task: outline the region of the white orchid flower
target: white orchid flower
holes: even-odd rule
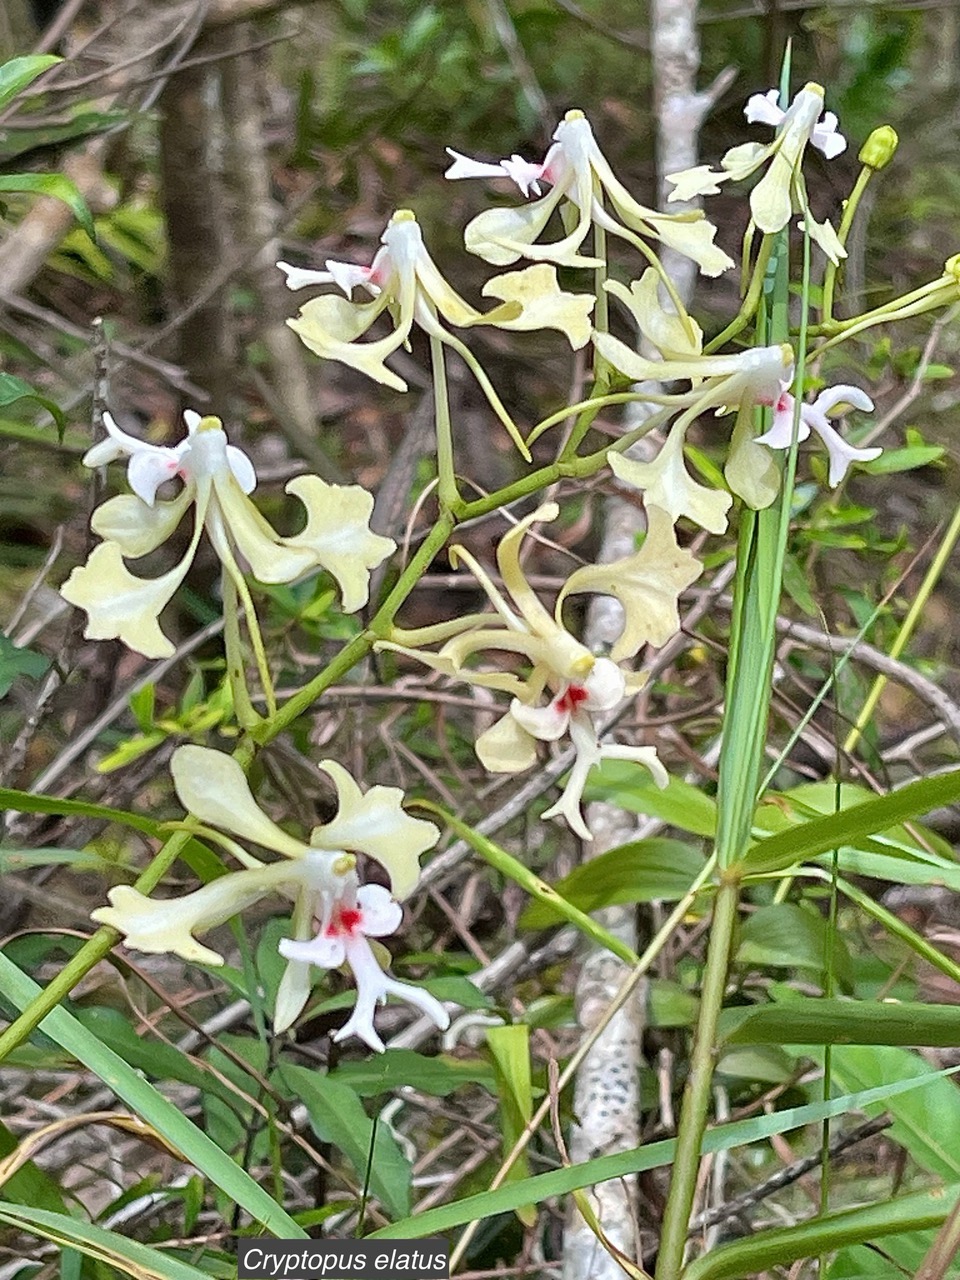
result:
[[[858,387],[839,384],[821,392],[811,404],[801,404],[798,431],[798,441],[809,439],[812,430],[818,435],[827,449],[829,457],[829,485],[833,489],[842,483],[851,464],[855,462],[869,462],[880,456],[883,452],[881,447],[857,448],[849,444],[829,422],[829,415],[835,411],[843,412],[840,406],[854,407],[864,412],[873,411],[874,404],[868,395]],[[795,398],[784,390],[775,403],[772,427],[756,439],[754,443],[776,449],[790,449],[792,441],[795,410]]]
[[[811,237],[835,264],[846,254],[830,222],[817,223],[810,212],[802,169],[804,153],[808,144],[814,145],[830,160],[846,148],[846,141],[837,130],[837,117],[831,112],[824,113],[824,90],[819,84],[807,83],[784,112],[777,104],[777,90],[751,96],[744,111],[748,122],[770,124],[778,130],[770,144],[745,143],[728,150],[721,160],[721,171],[715,171],[705,164],[667,176],[675,188],[669,196],[669,201],[688,201],[702,195],[717,194],[721,182],[743,180],[769,162],[767,172],[751,192],[750,205],[754,223],[765,234],[777,232],[787,225],[793,213],[800,212]]]
[[[315,919],[330,919],[335,905],[356,892],[355,854],[364,853],[381,864],[390,878],[393,895],[401,899],[414,890],[419,878],[419,858],[440,839],[435,824],[409,816],[402,809],[403,794],[398,788],[375,786],[364,793],[346,770],[334,761],[322,761],[320,767],[333,780],[339,797],[336,818],[313,829],[308,843],[284,831],[259,808],[239,763],[223,753],[190,744],[176,749],[171,764],[176,793],[187,811],[202,822],[282,855],[282,861],[267,865],[231,840],[222,841],[246,869],[227,873],[192,893],[165,900],[150,899],[129,885],[109,890],[110,905],[92,912],[93,920],[117,929],[130,947],[152,954],[171,953],[190,961],[221,965],[223,956],[198,942],[195,936],[225,922],[254,902],[275,893],[293,900],[293,925],[298,938],[310,937]],[[293,958],[279,986],[275,1024],[278,1032],[292,1025],[309,996],[309,967]],[[387,889],[377,889],[372,901],[391,898]],[[399,922],[401,908],[394,903],[391,918]]]
[[[449,1016],[441,1003],[423,988],[389,978],[378,961],[367,938],[379,938],[395,932],[401,922],[403,912],[384,887],[376,885],[359,886],[356,875],[348,877],[338,896],[325,899],[322,914],[316,919],[316,934],[308,940],[281,939],[278,950],[292,965],[333,969],[347,963],[352,971],[357,990],[356,1003],[351,1017],[332,1037],[338,1043],[354,1034],[376,1052],[383,1052],[385,1047],[375,1028],[373,1018],[376,1007],[392,995],[417,1007],[444,1031],[449,1025]]]
[[[619,662],[636,654],[643,643],[662,644],[679,628],[678,594],[699,575],[701,565],[676,543],[671,520],[660,510],[652,515],[647,539],[639,552],[612,565],[583,567],[571,575],[552,614],[544,607],[524,575],[519,556],[521,542],[534,522],[557,518],[559,507],[548,502],[518,523],[500,542],[496,556],[506,593],[502,594],[475,559],[461,547],[452,550],[471,569],[493,605],[495,614],[476,614],[416,631],[394,630],[394,639],[377,646],[401,652],[455,679],[513,694],[509,710],[476,740],[475,749],[483,765],[492,772],[517,773],[534,766],[538,741],[558,741],[567,736],[576,750],[576,760],[560,800],[544,816],[562,816],[582,839],[592,839],[580,811],[581,794],[590,769],[603,758],[631,759],[649,768],[660,786],[667,780],[653,748],[600,744],[596,718],[642,686],[643,678],[620,669]],[[608,659],[596,656],[564,628],[560,615],[565,596],[577,592],[599,592],[617,596],[625,607],[625,626]],[[530,663],[529,673],[478,671],[465,665],[477,653],[496,650],[519,654]],[[438,652],[428,652],[421,646],[445,640]]]
[[[732,499],[728,493],[697,483],[687,470],[683,454],[688,427],[708,408],[722,414],[738,410],[738,419],[725,472],[732,489],[754,506],[766,505],[766,500],[754,500],[756,487],[762,479],[764,498],[772,501],[779,487],[779,475],[764,450],[755,448],[751,432],[746,436],[755,404],[773,404],[792,378],[793,352],[787,344],[748,349],[734,354],[701,356],[698,341],[688,355],[683,356],[679,330],[647,323],[643,331],[654,330],[667,358],[661,361],[645,359],[611,334],[595,334],[596,347],[612,366],[636,382],[688,380],[692,388],[677,399],[687,406],[675,421],[656,459],[644,463],[612,450],[607,461],[620,482],[643,491],[647,512],[655,505],[668,513],[673,521],[684,515],[712,533],[723,533]],[[634,293],[634,305],[645,295]]]
[[[402,209],[393,215],[381,239],[381,247],[368,268],[328,260],[325,271],[309,271],[278,262],[290,289],[333,283],[347,296],[325,295],[308,301],[288,324],[311,351],[323,358],[337,360],[398,391],[406,391],[407,383],[384,364],[391,354],[407,344],[414,322],[433,338],[453,348],[471,368],[493,408],[525,457],[530,458],[517,430],[476,358],[441,322],[461,328],[484,324],[517,331],[551,327],[563,332],[575,350],[587,345],[590,335],[590,316],[596,300],[590,295],[565,292],[559,288],[555,269],[542,268],[500,276],[487,282],[483,292],[502,301],[485,314],[470,306],[446,281],[425,248],[420,227],[411,211]],[[372,341],[359,341],[380,315],[389,309],[395,328],[387,337]],[[372,302],[356,303],[351,300],[353,287],[361,287],[373,297]]]
[[[245,453],[228,443],[220,419],[186,411],[187,437],[173,448],[155,446],[123,432],[108,413],[103,416],[108,435],[85,454],[83,462],[93,468],[122,457],[129,458],[127,473],[132,493],[111,498],[95,511],[90,526],[104,541],[94,549],[85,565],[75,568],[60,591],[65,599],[89,613],[85,636],[90,639],[119,638],[131,648],[153,659],[172,655],[174,648],[159,626],[159,614],[173,596],[192,564],[204,527],[225,570],[245,597],[246,589],[238,561],[242,558],[261,583],[287,583],[323,568],[337,580],[346,613],[360,609],[368,600],[370,572],[396,549],[392,540],[370,532],[368,524],[374,497],[359,486],[334,486],[313,475],[298,476],[285,486],[306,508],[306,524],[299,534],[282,538],[264,519],[248,496],[256,486],[255,468]],[[194,508],[193,534],[185,554],[176,566],[158,578],[142,579],[131,573],[123,562],[150,554],[171,536],[190,507]],[[182,490],[171,500],[157,500],[159,485],[175,477],[182,481]]]
[[[578,267],[597,267],[601,260],[579,253],[592,224],[635,244],[638,237],[655,240],[694,260],[704,275],[717,276],[733,265],[733,260],[713,243],[717,229],[697,210],[669,216],[639,204],[617,178],[597,142],[589,123],[581,111],[569,111],[555,130],[552,145],[540,165],[530,163],[517,156],[492,164],[471,159],[447,148],[454,161],[445,176],[450,179],[504,177],[514,181],[524,196],[540,193],[540,182],[550,184],[551,192],[526,207],[486,209],[469,223],[464,234],[467,249],[494,265],[510,265],[521,258]],[[553,212],[566,201],[572,206],[571,229],[558,241],[543,243],[540,239]]]

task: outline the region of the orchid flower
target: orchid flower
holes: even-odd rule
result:
[[[859,388],[847,385],[837,385],[823,390],[811,404],[801,404],[798,431],[798,441],[805,441],[812,431],[818,435],[827,449],[829,457],[829,486],[834,489],[842,483],[852,462],[869,462],[882,455],[882,447],[857,448],[849,444],[829,422],[828,415],[840,406],[851,406],[865,412],[873,411],[874,404],[867,394]],[[775,405],[772,425],[766,433],[756,438],[755,443],[775,449],[789,449],[792,443],[795,412],[795,398],[784,389]]]
[[[288,324],[310,350],[321,357],[339,361],[400,392],[408,385],[384,363],[388,357],[408,342],[414,322],[433,338],[453,348],[471,368],[494,409],[524,454],[524,445],[483,370],[467,347],[450,333],[441,321],[462,328],[486,323],[508,330],[527,330],[551,327],[563,332],[575,350],[585,346],[590,336],[590,314],[596,302],[591,295],[560,291],[554,268],[540,267],[503,275],[487,282],[483,293],[500,299],[500,304],[484,314],[476,310],[452,289],[426,251],[418,222],[409,210],[395,212],[381,238],[381,247],[368,268],[329,260],[324,271],[310,271],[278,262],[289,288],[297,290],[313,285],[334,284],[347,296],[325,295],[308,301]],[[396,326],[392,335],[369,342],[358,341],[388,308]],[[350,300],[354,287],[362,287],[374,300],[357,303]]]
[[[611,449],[607,461],[619,481],[643,492],[646,511],[655,506],[668,513],[674,523],[683,515],[712,533],[724,532],[732,496],[723,490],[712,489],[695,481],[686,469],[683,453],[688,426],[701,414],[712,407],[718,414],[739,411],[726,469],[726,478],[732,489],[752,505],[761,506],[772,500],[779,488],[779,474],[764,450],[755,448],[745,433],[754,405],[774,403],[792,378],[793,352],[787,344],[747,349],[735,354],[702,356],[702,335],[697,327],[692,338],[678,318],[663,309],[656,297],[656,278],[651,270],[628,290],[611,282],[607,288],[628,306],[642,336],[665,356],[661,361],[646,359],[611,334],[595,334],[597,351],[615,368],[636,382],[688,380],[692,388],[679,399],[686,406],[674,423],[657,457],[646,463]]]
[[[282,861],[266,865],[232,840],[218,837],[245,869],[225,874],[192,893],[164,900],[151,899],[129,885],[109,890],[110,906],[93,911],[93,920],[121,931],[128,946],[152,954],[173,953],[189,961],[220,965],[224,958],[195,938],[266,896],[279,893],[293,901],[293,929],[301,941],[310,935],[314,919],[330,919],[334,904],[356,894],[355,854],[364,852],[382,865],[390,878],[393,895],[402,899],[417,886],[420,856],[436,843],[440,834],[435,824],[411,817],[402,810],[402,793],[398,788],[374,786],[364,793],[343,766],[328,760],[319,765],[335,784],[339,803],[335,819],[313,829],[307,843],[287,833],[264,814],[255,801],[241,767],[230,755],[188,744],[176,750],[170,763],[177,795],[188,812],[203,823],[242,838],[282,856]],[[278,990],[275,1026],[278,1031],[289,1027],[302,1010],[309,994],[309,965],[292,957]],[[401,909],[394,904],[397,921]]]
[[[555,519],[560,509],[548,502],[518,523],[500,542],[496,559],[507,595],[502,594],[476,560],[460,546],[452,552],[470,568],[493,605],[495,614],[476,614],[416,631],[394,630],[393,639],[377,646],[401,652],[452,678],[513,694],[508,711],[474,744],[479,759],[490,772],[521,772],[536,763],[536,743],[569,737],[577,758],[560,799],[543,816],[562,816],[582,839],[592,839],[579,809],[588,771],[603,758],[629,759],[647,766],[661,786],[667,779],[653,748],[601,744],[595,717],[611,709],[642,685],[643,677],[622,670],[619,664],[646,643],[661,645],[679,628],[678,594],[698,576],[701,567],[694,557],[677,545],[670,520],[660,511],[653,514],[647,539],[639,552],[611,565],[582,567],[569,577],[552,615],[541,603],[523,573],[519,554],[522,541],[535,521]],[[608,659],[596,656],[564,628],[560,615],[565,595],[587,591],[616,595],[624,606],[626,624]],[[477,671],[464,665],[473,654],[498,650],[522,655],[531,666],[526,676],[504,671]],[[444,640],[437,652],[424,651],[424,645]]]
[[[810,212],[802,169],[804,153],[808,144],[816,146],[829,160],[841,154],[847,143],[837,129],[837,119],[833,112],[824,112],[824,90],[820,85],[808,82],[785,111],[778,107],[778,91],[752,95],[745,106],[747,122],[772,125],[778,131],[770,144],[745,143],[728,150],[721,160],[721,172],[702,165],[669,175],[667,180],[675,185],[669,201],[688,201],[702,195],[717,194],[721,182],[743,180],[769,162],[767,172],[751,192],[750,205],[754,223],[765,234],[775,233],[786,226],[793,212],[800,212],[811,237],[834,264],[846,254],[830,222],[817,223]]]
[[[349,875],[338,895],[324,899],[322,913],[317,919],[316,936],[304,941],[282,939],[279,944],[280,954],[292,963],[328,969],[338,968],[346,962],[352,971],[357,990],[357,999],[352,1016],[332,1037],[337,1043],[354,1034],[376,1052],[383,1052],[385,1047],[374,1026],[373,1017],[376,1006],[392,995],[417,1007],[443,1031],[449,1026],[449,1016],[441,1003],[424,989],[392,979],[383,971],[367,938],[379,938],[395,932],[401,923],[402,911],[386,889],[377,885],[360,886],[355,875]]]
[[[359,486],[334,486],[313,475],[298,476],[285,486],[306,508],[306,524],[299,534],[282,538],[264,519],[248,496],[256,486],[256,472],[248,456],[228,441],[219,418],[186,411],[187,437],[174,447],[155,446],[122,431],[108,413],[103,416],[108,436],[85,453],[83,463],[93,468],[124,457],[128,458],[127,477],[132,493],[111,498],[94,512],[90,527],[104,541],[93,550],[85,565],[75,568],[60,591],[64,599],[89,613],[85,636],[90,639],[117,638],[149,658],[169,657],[175,650],[159,626],[159,614],[173,596],[192,564],[204,527],[227,574],[245,600],[249,597],[237,560],[245,560],[256,578],[265,583],[287,583],[323,568],[337,580],[345,612],[357,612],[368,600],[370,572],[396,549],[392,540],[370,532],[368,522],[373,506],[373,496]],[[190,507],[194,508],[193,534],[184,556],[175,567],[157,578],[144,579],[131,574],[123,561],[149,555],[172,535]],[[175,477],[183,483],[180,492],[170,500],[157,499],[159,485]]]
[[[695,261],[704,275],[717,276],[734,264],[713,242],[717,229],[697,210],[669,216],[639,204],[621,184],[599,147],[589,123],[581,111],[569,111],[554,132],[553,143],[541,164],[532,164],[517,156],[493,164],[474,160],[448,148],[454,162],[444,175],[449,179],[502,177],[512,180],[526,197],[532,191],[539,196],[541,183],[550,184],[552,191],[525,208],[493,208],[480,213],[465,228],[466,249],[495,265],[510,265],[521,258],[577,267],[598,267],[602,260],[579,253],[592,224],[635,245],[640,237],[656,240]],[[555,208],[565,209],[570,206],[572,228],[558,241],[544,243],[539,240]]]

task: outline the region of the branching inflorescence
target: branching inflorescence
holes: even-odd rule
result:
[[[528,203],[491,206],[465,228],[466,249],[499,269],[527,264],[489,278],[481,292],[495,304],[483,312],[461,297],[435,265],[413,213],[396,211],[369,266],[330,261],[319,271],[280,263],[290,289],[334,287],[306,301],[290,325],[309,350],[400,392],[407,386],[388,362],[418,328],[428,337],[434,368],[440,517],[451,530],[469,507],[460,494],[445,387],[444,350],[463,358],[525,463],[558,416],[525,433],[475,354],[454,331],[489,325],[511,333],[557,329],[577,352],[592,344],[597,384],[571,435],[544,466],[544,482],[583,479],[602,470],[643,497],[647,533],[636,551],[615,563],[580,565],[567,576],[552,605],[545,604],[524,571],[520,549],[538,524],[559,519],[564,502],[545,501],[514,523],[496,548],[499,583],[463,545],[449,550],[476,577],[490,608],[413,630],[395,626],[392,618],[425,565],[405,570],[356,651],[386,650],[508,699],[496,721],[476,738],[478,760],[492,773],[516,773],[534,766],[542,743],[570,742],[576,758],[559,797],[541,816],[561,818],[581,839],[592,839],[580,802],[590,769],[606,758],[637,762],[663,787],[668,777],[654,746],[600,740],[599,720],[644,686],[644,671],[634,665],[646,646],[662,647],[680,628],[678,599],[700,574],[701,564],[677,537],[681,519],[715,536],[725,533],[736,498],[747,511],[768,508],[782,495],[785,450],[793,467],[797,446],[814,432],[828,450],[830,487],[881,452],[847,440],[834,421],[848,411],[869,412],[873,402],[859,386],[829,386],[809,401],[797,381],[798,345],[757,324],[762,280],[795,215],[828,274],[842,261],[852,210],[837,229],[811,213],[802,165],[809,145],[833,159],[846,145],[817,85],[808,84],[783,108],[775,92],[750,97],[746,118],[775,128],[772,142],[745,142],[726,153],[717,171],[705,165],[672,175],[672,200],[690,200],[753,177],[742,312],[712,344],[684,306],[659,256],[663,246],[689,257],[707,277],[734,266],[702,211],[660,212],[638,203],[616,176],[582,112],[566,113],[543,160],[476,161],[454,151],[447,177],[513,182]],[[87,611],[87,637],[116,638],[150,658],[173,652],[159,616],[186,576],[205,530],[222,565],[228,663],[241,725],[262,743],[284,726],[246,572],[263,584],[291,583],[322,571],[335,579],[344,612],[357,612],[368,600],[370,575],[395,549],[368,527],[374,499],[363,489],[300,476],[286,486],[307,512],[301,533],[278,536],[252,500],[257,480],[251,459],[228,441],[219,418],[186,414],[187,437],[174,447],[158,447],[127,434],[106,417],[107,436],[83,458],[93,468],[126,457],[130,493],[107,500],[91,520],[100,543],[62,587],[64,598]],[[292,936],[279,944],[287,965],[274,1014],[277,1031],[292,1026],[309,1001],[313,970],[350,966],[358,991],[354,1012],[337,1037],[354,1035],[381,1051],[372,1012],[391,995],[414,1004],[443,1028],[448,1016],[433,995],[387,976],[375,941],[401,926],[401,901],[417,889],[420,857],[440,838],[436,826],[405,813],[398,789],[361,786],[334,760],[320,763],[339,793],[338,816],[301,841],[268,819],[255,802],[238,760],[189,744],[173,755],[173,781],[192,830],[221,845],[241,867],[183,896],[158,901],[123,886],[93,916],[118,930],[130,947],[216,966],[223,959],[196,937],[270,894],[290,901]],[[637,431],[590,454],[578,451],[598,408],[628,398],[647,402],[665,436],[655,456],[633,457],[627,448]],[[825,347],[866,328],[951,302],[959,295],[953,259],[941,279],[859,317],[821,317]],[[623,627],[609,653],[592,653],[564,620],[564,603],[581,592],[613,595],[623,608]],[[192,510],[193,532],[181,561],[158,577],[139,577],[125,565],[160,548]],[[696,422],[724,454],[723,473],[692,475],[687,435]],[[613,241],[641,255],[640,268],[629,287],[607,277],[607,243]],[[254,714],[238,638],[242,611],[268,713]],[[382,865],[391,888],[360,881],[359,854]],[[630,339],[607,331],[609,301],[621,305]],[[580,289],[560,288],[557,270],[584,272]],[[504,507],[532,489],[521,481],[498,494]],[[279,860],[263,862],[233,836],[268,850]],[[390,323],[383,337],[366,337],[384,319]],[[181,487],[171,497],[158,496],[168,480]],[[627,397],[611,385],[641,384]]]

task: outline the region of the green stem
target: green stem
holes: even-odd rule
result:
[[[417,807],[435,814],[491,866],[507,878],[513,881],[532,897],[558,913],[598,946],[613,953],[627,966],[636,966],[640,959],[636,952],[603,927],[591,916],[580,910],[562,896],[558,892],[500,846],[438,804],[423,800],[416,800]]]
[[[225,565],[221,574],[223,605],[225,654],[228,678],[237,720],[242,729],[249,730],[259,723],[261,718],[254,708],[247,687],[240,629],[238,601],[236,587]]]
[[[446,543],[455,525],[453,513],[444,512],[421,544],[372,620],[367,630],[349,642],[323,671],[285,702],[275,714],[252,731],[250,736],[260,747],[272,741],[310,707],[327,688],[345,675],[360,661],[370,653],[376,641],[387,636],[395,614],[415,586],[426,569]]]
[[[739,883],[735,880],[722,881],[718,892],[712,921],[701,995],[700,1013],[695,1033],[688,1077],[684,1093],[668,1199],[664,1215],[656,1271],[656,1280],[677,1280],[681,1274],[690,1218],[695,1194],[702,1139],[706,1125],[711,1095],[718,1022],[722,1006],[738,911]]]
[[[845,205],[838,232],[840,243],[845,246],[858,206],[875,170],[868,166],[864,166],[859,174],[852,192]],[[822,323],[829,324],[832,320],[836,281],[838,272],[838,264],[828,261],[824,279],[821,315]]]
[[[41,993],[0,1035],[0,1062],[23,1043],[42,1022],[70,993],[77,984],[106,956],[122,936],[110,926],[102,926],[50,982]],[[178,832],[166,843],[135,883],[134,888],[146,895],[156,887],[172,866],[191,837],[189,832]]]
[[[736,316],[727,327],[704,347],[704,354],[710,354],[724,345],[743,330],[756,313],[760,303],[763,285],[773,250],[778,239],[777,234],[768,234],[763,237],[747,292]]]
[[[460,495],[457,487],[454,460],[453,442],[443,344],[436,336],[430,335],[430,346],[433,380],[438,476],[438,498],[442,511],[455,511],[460,503]]]

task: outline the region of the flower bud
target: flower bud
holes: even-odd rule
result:
[[[960,253],[951,256],[946,261],[944,269],[945,275],[952,276],[960,284]]]
[[[860,150],[858,158],[862,164],[876,171],[884,169],[891,161],[899,144],[899,139],[895,130],[890,125],[883,125],[873,130]]]

